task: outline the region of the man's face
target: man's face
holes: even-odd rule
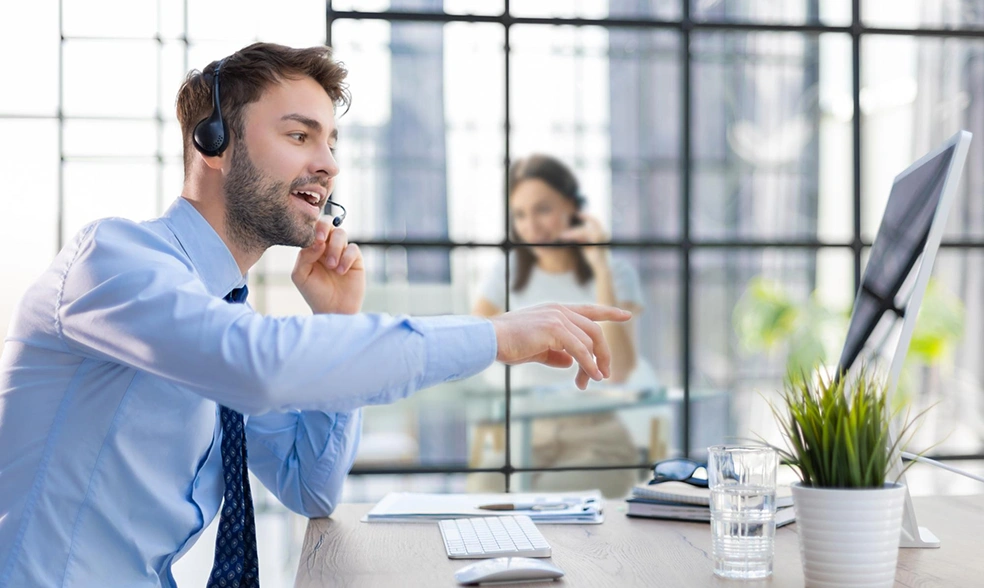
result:
[[[313,243],[316,224],[339,171],[333,155],[337,134],[334,123],[334,105],[324,89],[310,77],[297,80],[285,80],[266,89],[260,100],[247,106],[243,114],[244,135],[233,145],[231,166],[224,185],[227,226],[231,237],[247,249],[265,249],[274,245],[305,247]]]

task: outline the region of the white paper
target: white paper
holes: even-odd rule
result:
[[[423,522],[462,517],[526,515],[538,523],[582,523],[594,524],[603,522],[603,500],[599,490],[559,493],[506,493],[484,494],[453,494],[394,492],[388,494],[373,507],[362,520],[366,522]],[[478,509],[480,505],[523,502],[565,502],[571,505],[567,509],[494,511]]]

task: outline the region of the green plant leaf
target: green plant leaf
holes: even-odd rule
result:
[[[914,424],[925,414],[925,409],[910,420],[907,412],[898,438],[889,446],[891,422],[900,415],[899,408],[889,409],[884,382],[863,366],[858,375],[850,380],[843,373],[833,377],[828,373],[790,372],[777,401],[768,401],[786,447],[783,453],[786,460],[796,471],[804,485],[820,487],[861,488],[882,487],[888,471],[897,453],[912,437]]]

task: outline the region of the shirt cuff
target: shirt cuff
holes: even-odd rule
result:
[[[466,316],[438,316],[436,317],[416,317],[409,319],[413,329],[424,336],[426,354],[424,371],[420,389],[441,383],[470,377],[484,370],[495,360],[497,353],[497,344],[494,328],[488,319]]]

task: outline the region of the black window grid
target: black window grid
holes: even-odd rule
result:
[[[344,20],[378,20],[390,22],[462,23],[494,23],[504,27],[505,158],[502,171],[505,178],[510,160],[510,27],[515,25],[574,26],[677,31],[681,37],[681,122],[679,167],[680,173],[680,234],[679,238],[615,239],[601,244],[614,248],[643,248],[678,252],[680,261],[681,357],[680,364],[683,394],[682,424],[679,442],[685,456],[691,454],[690,374],[693,362],[693,310],[690,304],[693,281],[691,273],[693,253],[699,250],[720,250],[778,248],[809,250],[846,249],[852,251],[855,289],[860,281],[863,251],[872,244],[862,237],[861,166],[862,140],[860,90],[861,39],[874,35],[984,40],[984,28],[898,28],[866,26],[861,19],[861,0],[853,0],[850,25],[798,24],[772,24],[692,19],[689,0],[681,0],[680,19],[515,17],[510,14],[510,0],[505,0],[505,11],[499,15],[476,15],[410,11],[376,12],[336,11],[326,1],[326,40],[331,45],[332,23]],[[692,67],[691,37],[694,31],[769,32],[811,34],[834,33],[850,35],[852,63],[853,226],[851,240],[842,242],[804,239],[709,239],[691,235],[691,187]],[[57,250],[64,245],[64,166],[69,161],[100,159],[157,162],[156,191],[159,209],[163,206],[163,164],[176,161],[164,151],[164,127],[167,120],[159,107],[154,117],[102,116],[65,116],[64,111],[64,42],[72,40],[109,40],[130,41],[134,38],[68,36],[64,34],[62,2],[59,2],[59,47],[57,105],[59,167],[56,224]],[[155,121],[157,125],[157,155],[132,158],[113,156],[102,158],[66,156],[64,146],[65,120]],[[556,468],[513,467],[510,428],[511,385],[508,367],[505,382],[505,465],[500,468],[483,468],[431,466],[403,467],[356,467],[351,474],[443,474],[489,472],[505,474],[507,491],[511,474],[525,472],[643,468],[641,464],[620,464]],[[400,246],[409,249],[432,248],[498,248],[507,253],[518,245],[509,239],[508,193],[503,194],[506,239],[500,242],[481,242],[432,239],[360,240],[360,244],[368,246]],[[940,250],[984,250],[984,239],[944,239]],[[184,0],[185,35],[166,39],[158,34],[158,61],[165,41],[182,41],[186,47],[184,69],[188,71],[188,1]],[[984,459],[984,454],[949,454],[933,456],[940,460]],[[0,113],[0,119],[52,119],[46,115],[12,114]],[[509,263],[503,277],[509,284]]]

